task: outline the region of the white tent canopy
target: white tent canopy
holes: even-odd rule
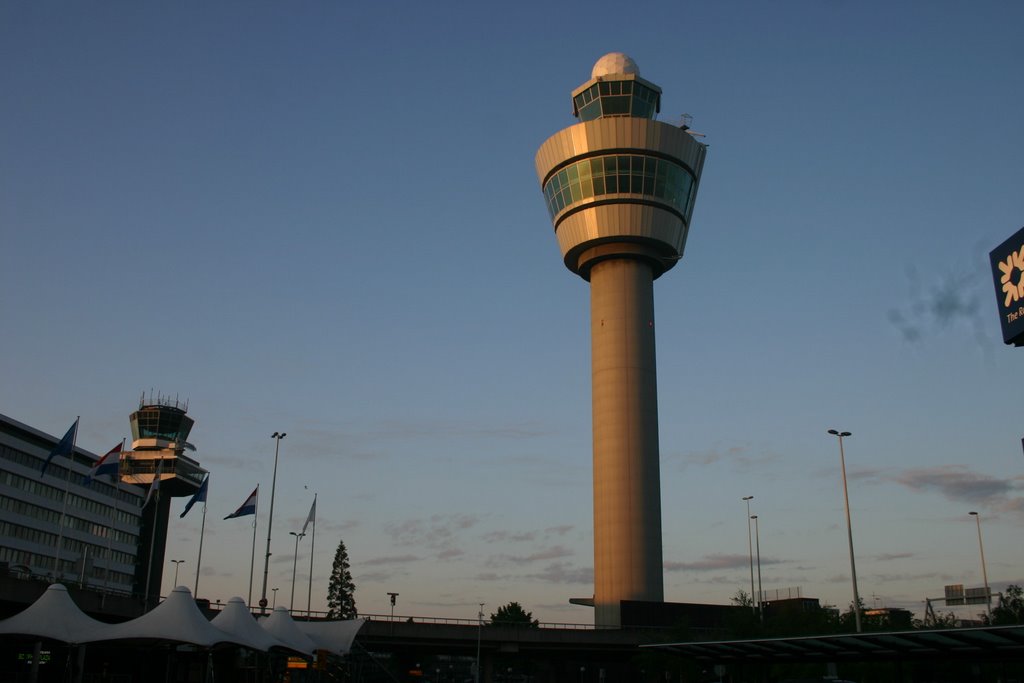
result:
[[[273,636],[258,624],[241,597],[232,597],[222,611],[211,622],[214,626],[231,635],[234,641],[255,650],[266,651],[273,647],[290,647]]]
[[[232,643],[247,646],[247,643],[211,624],[198,608],[188,588],[178,585],[162,603],[142,616],[126,622],[110,626],[96,637],[80,642],[92,642],[104,640],[131,639],[142,639],[163,640],[187,643],[205,647],[210,647],[219,643]]]
[[[81,611],[72,599],[64,585],[55,583],[50,585],[33,604],[21,612],[7,619],[0,621],[0,634],[19,634],[35,636],[75,644],[95,640],[98,634],[100,638],[111,626],[91,618]]]
[[[295,622],[284,607],[277,607],[270,617],[260,622],[255,621],[241,597],[232,598],[221,613],[211,622],[199,610],[188,588],[179,586],[161,603],[151,611],[137,618],[118,624],[107,624],[90,618],[77,607],[63,584],[52,584],[33,604],[18,614],[0,622],[0,634],[20,634],[78,644],[117,640],[156,640],[187,643],[205,647],[221,644],[234,644],[260,651],[267,651],[274,647],[287,648],[305,656],[313,656],[319,648],[340,655],[347,654],[364,620],[312,622]]]
[[[302,632],[296,623],[291,617],[287,609],[283,607],[277,607],[267,619],[260,623],[262,627],[272,636],[285,644],[289,648],[306,656],[313,656],[318,646],[312,639]]]
[[[338,655],[346,655],[350,650],[357,633],[365,622],[364,618],[354,620],[305,622],[295,622],[300,630],[313,640],[318,649],[324,649]]]

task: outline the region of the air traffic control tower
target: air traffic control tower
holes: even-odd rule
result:
[[[594,546],[594,588],[595,626],[616,627],[621,625],[620,601],[664,602],[663,579],[653,281],[676,264],[683,252],[707,148],[681,127],[653,120],[660,108],[661,88],[640,77],[636,63],[623,53],[610,53],[597,60],[589,80],[572,92],[573,112],[580,122],[556,133],[542,144],[536,156],[536,168],[566,268],[590,282],[591,294]]]
[[[159,486],[143,508],[139,548],[139,562],[135,572],[136,592],[143,596],[147,609],[155,604],[156,598],[160,595],[166,542],[172,497],[190,496],[196,493],[207,473],[194,458],[185,453],[196,449],[188,440],[194,421],[187,414],[188,403],[160,396],[147,399],[143,394],[137,411],[131,413],[132,450],[121,455],[121,480],[129,483],[152,487],[159,478]]]

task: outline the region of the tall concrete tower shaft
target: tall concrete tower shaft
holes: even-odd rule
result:
[[[684,128],[652,120],[660,107],[661,88],[641,78],[634,61],[621,53],[609,53],[596,62],[591,79],[573,92],[573,113],[582,121],[557,133],[543,143],[536,156],[536,167],[566,267],[591,284],[594,517],[594,589],[595,625],[611,627],[621,626],[621,601],[663,601],[662,546],[653,281],[676,264],[682,256],[706,149]]]

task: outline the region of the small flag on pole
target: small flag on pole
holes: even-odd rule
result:
[[[200,502],[206,503],[207,497],[208,486],[209,478],[209,474],[204,479],[200,487],[187,503],[183,511],[180,515],[182,519],[189,511],[195,503]]]
[[[146,498],[141,506],[145,508],[153,496],[159,492],[162,470],[163,459],[161,459],[158,463],[153,481],[148,491]]]
[[[119,475],[119,462],[123,446],[123,441],[110,450],[95,463],[90,471],[83,480],[82,485],[89,486],[94,478],[103,475],[111,475],[116,482]]]
[[[316,513],[316,496],[315,496],[308,515],[302,529],[301,534],[304,535],[309,524],[314,521]]]
[[[258,490],[258,486],[234,513],[227,515],[224,520],[249,515],[255,515],[256,513]]]
[[[70,458],[73,449],[76,436],[79,419],[77,418],[60,441],[49,454],[41,469],[40,476],[44,476],[47,469],[51,461],[55,456],[59,455]]]

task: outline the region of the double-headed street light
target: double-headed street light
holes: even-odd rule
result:
[[[975,511],[970,511],[969,515],[974,516],[976,521],[980,554],[986,598],[987,613],[989,617],[989,621],[991,621],[991,595],[988,580],[980,524],[980,517],[979,513]]]
[[[860,633],[862,630],[859,594],[856,575],[851,521],[848,494],[846,471],[843,444],[843,437],[852,436],[851,432],[845,431],[840,432],[834,429],[829,429],[828,433],[837,437],[839,442],[841,463],[842,480],[844,497],[845,513],[847,525],[849,550],[854,602],[853,607],[855,616],[856,632]]]
[[[302,532],[289,532],[289,534],[295,536],[295,549],[293,559],[293,572],[290,603],[289,608],[290,610],[294,610],[294,596],[296,576],[298,541],[306,535]]]
[[[752,543],[750,519],[751,519],[750,508],[750,501],[755,497],[751,495],[752,496],[745,496],[741,499],[746,502],[747,510],[748,544],[748,549],[750,564],[750,578],[752,611],[757,611],[753,600],[754,596],[754,581],[753,558],[753,547]]]

